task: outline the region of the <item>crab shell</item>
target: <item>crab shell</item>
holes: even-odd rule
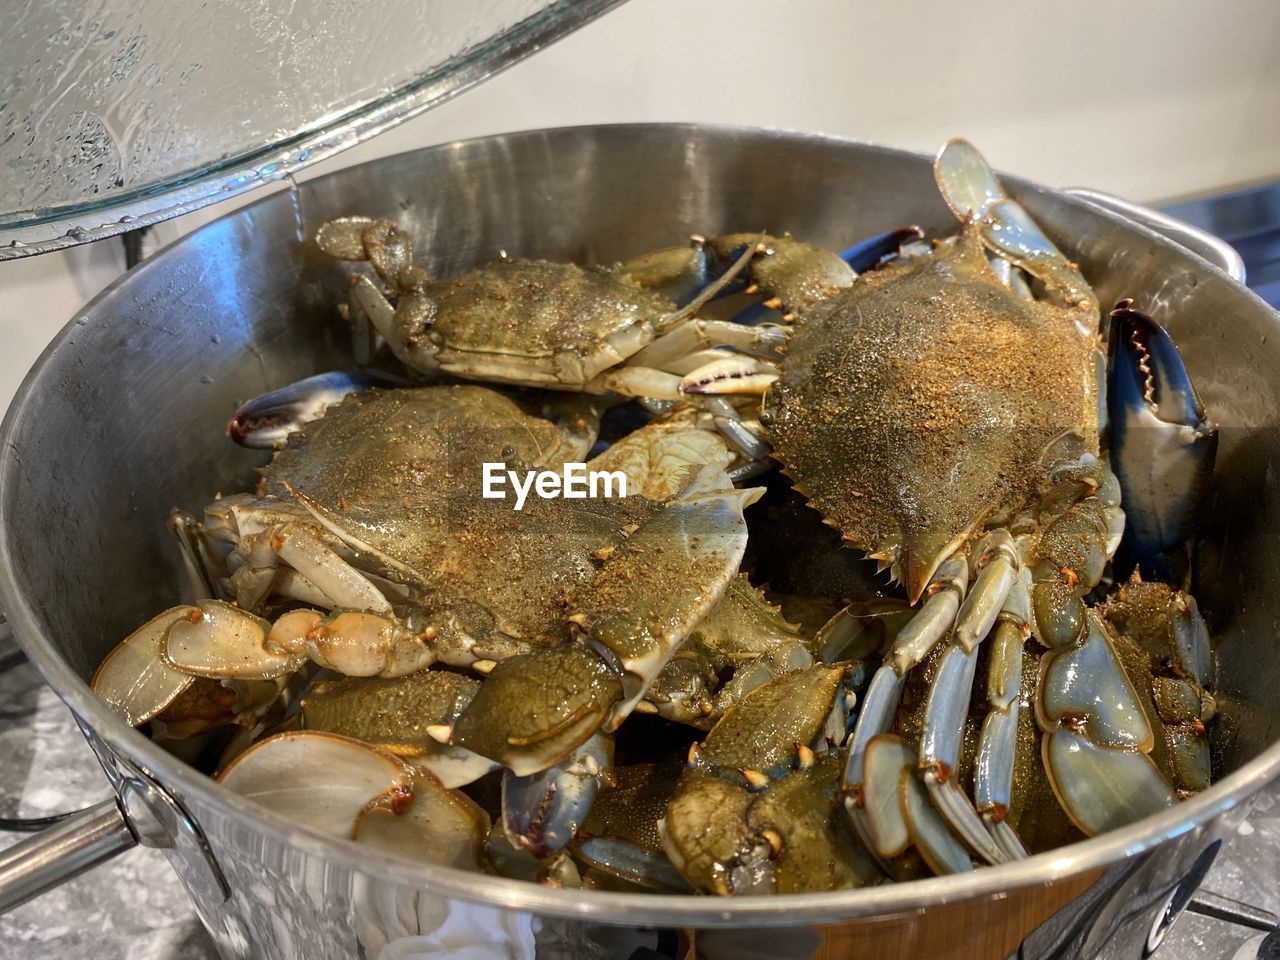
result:
[[[419,276],[403,295],[412,299],[413,308],[401,312],[408,353],[423,352],[416,366],[431,370],[435,365],[455,375],[533,386],[565,389],[579,387],[655,339],[657,323],[677,308],[662,295],[646,289],[615,269],[533,260],[497,260],[450,280],[429,283]]]
[[[994,513],[1009,513],[1031,503],[1045,479],[1044,449],[1065,432],[1078,434],[1094,453],[1098,448],[1096,334],[1081,322],[1081,311],[1045,301],[1020,300],[998,281],[987,263],[977,231],[968,225],[959,237],[928,256],[866,274],[844,292],[801,313],[781,365],[781,376],[766,397],[762,418],[773,439],[777,455],[800,490],[846,540],[892,568],[915,603],[939,563]]]
[[[482,499],[484,461],[503,460],[512,468],[534,469],[563,462],[567,438],[553,423],[525,413],[515,401],[486,387],[462,385],[364,393],[347,398],[293,438],[264,471],[266,492],[301,501],[330,531],[367,554],[373,565],[410,588],[421,618],[439,629],[443,645],[456,636],[467,650],[474,639],[488,657],[496,658],[556,642],[567,592],[592,577],[598,566],[591,553],[625,538],[620,531],[660,511],[660,504],[640,498],[602,499],[581,510],[579,501],[529,499],[520,512],[513,511],[511,499]]]

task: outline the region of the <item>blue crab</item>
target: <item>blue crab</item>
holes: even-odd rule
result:
[[[712,242],[697,236],[690,245],[654,251],[613,267],[585,267],[570,263],[502,257],[453,278],[433,279],[413,263],[413,245],[408,233],[389,221],[347,216],[322,225],[315,238],[320,249],[337,259],[369,263],[385,287],[386,293],[366,274],[354,274],[348,316],[365,317],[398,359],[414,372],[526,386],[679,401],[679,376],[706,361],[708,348],[729,345],[740,351],[767,356],[774,355],[782,334],[775,325],[750,326],[696,317],[698,310],[732,283],[751,262],[754,248],[775,240],[757,235]],[[836,255],[828,254],[821,264],[839,282],[852,280],[852,272]],[[806,275],[804,286],[817,288],[824,280]]]
[[[592,468],[623,474],[633,495],[603,499],[529,499],[521,510],[481,496],[480,464],[494,460],[534,468],[575,460],[591,446],[595,430],[573,417],[557,422],[530,413],[509,397],[476,385],[363,391],[345,396],[292,436],[265,470],[260,494],[223,497],[208,505],[204,525],[186,529],[190,568],[208,567],[215,541],[231,549],[193,579],[197,588],[216,582],[231,601],[206,597],[167,611],[127,638],[99,669],[93,688],[134,725],[162,716],[194,684],[263,682],[297,674],[308,661],[352,678],[381,678],[359,686],[322,684],[302,698],[301,721],[312,729],[365,739],[405,757],[451,787],[503,764],[507,830],[525,846],[543,851],[567,842],[581,816],[574,804],[552,809],[536,797],[569,798],[577,787],[584,809],[606,764],[598,731],[615,729],[636,706],[709,725],[729,697],[809,659],[806,650],[755,591],[736,578],[747,535],[741,513],[758,492],[734,489],[724,471],[731,458],[722,440],[689,409],[672,411],[622,438],[588,462]],[[483,685],[423,679],[436,661],[485,674]],[[729,661],[744,668],[729,690],[720,691],[718,671]],[[667,671],[667,661],[692,632],[696,645]],[[736,647],[719,650],[715,641],[731,633]],[[396,725],[434,736],[396,736]],[[760,634],[737,636],[745,624]]]
[[[377,278],[354,276],[346,314],[386,343],[411,372],[562,391],[554,403],[468,385],[386,390],[366,373],[325,375],[247,403],[227,427],[239,443],[281,447],[258,492],[218,499],[200,522],[174,517],[196,600],[149,620],[103,661],[93,687],[127,719],[179,740],[232,721],[253,729],[225,752],[223,782],[254,796],[270,794],[270,771],[283,769],[300,790],[330,790],[342,815],[318,825],[373,843],[423,846],[422,856],[575,882],[731,895],[833,888],[967,869],[1126,823],[1207,786],[1215,667],[1204,620],[1186,587],[1187,543],[1212,466],[1216,434],[1164,329],[1124,300],[1111,313],[1107,356],[1094,293],[965,141],[951,141],[934,164],[938,188],[961,222],[960,234],[928,245],[916,227],[893,231],[837,254],[785,235],[735,233],[652,252],[609,269],[502,258],[452,280],[433,280],[414,264],[409,236],[390,222],[347,217],[322,227],[317,243],[338,259],[369,262]],[[734,487],[759,471],[771,451],[825,522],[905,585],[906,601],[876,595],[826,618],[856,578],[785,586],[782,597],[806,612],[803,637],[742,573],[746,508],[760,493]],[[478,497],[482,461],[548,468],[594,453],[602,412],[622,395],[661,415],[591,458],[592,467],[623,472],[635,497],[591,502],[530,500],[523,512]],[[683,765],[639,763],[626,775],[654,780],[612,799],[614,733],[632,713],[649,713],[621,734],[670,719],[708,732]],[[457,790],[503,766],[497,827]],[[623,809],[631,795],[666,808],[660,825]],[[327,783],[313,771],[328,756],[350,774]],[[347,676],[311,681],[316,666]],[[286,731],[248,746],[267,727]]]
[[[144,631],[165,636],[165,663],[202,675],[259,679],[293,672],[308,659],[350,676],[396,676],[426,667],[438,659],[457,666],[482,665],[538,649],[547,630],[566,617],[565,595],[612,564],[598,559],[622,544],[646,542],[643,530],[651,518],[674,524],[684,508],[665,511],[661,500],[640,496],[597,501],[532,500],[518,513],[507,502],[482,499],[479,466],[491,458],[534,468],[576,458],[591,442],[574,423],[563,425],[529,414],[511,399],[479,386],[455,386],[369,392],[348,397],[281,450],[264,473],[264,496],[239,495],[217,499],[209,506],[203,536],[233,545],[226,584],[237,607],[211,598],[172,611]],[[594,462],[631,473],[631,485],[669,500],[689,488],[689,467],[701,469],[711,485],[730,458],[713,433],[667,420],[627,436]],[[253,615],[267,597],[315,603],[333,613],[294,609],[270,624]],[[718,504],[751,499],[724,483],[702,501],[718,517]],[[738,571],[736,553],[725,561],[724,583],[709,596],[716,597]],[[105,667],[99,679],[104,693],[115,688]],[[704,539],[710,550],[716,543],[711,525]]]
[[[1088,835],[1139,818],[1176,800],[1170,773],[1152,760],[1156,734],[1145,700],[1118,650],[1116,630],[1086,598],[1101,583],[1125,529],[1120,487],[1105,450],[1107,369],[1101,344],[1098,304],[1086,281],[1003,189],[979,153],[959,139],[940,150],[934,170],[942,195],[963,224],[959,235],[893,260],[837,293],[798,310],[777,374],[739,384],[708,369],[691,371],[681,386],[694,394],[763,394],[760,422],[787,474],[833,527],[902,582],[915,613],[899,617],[882,665],[871,680],[849,743],[843,781],[851,817],[864,843],[886,862],[901,851],[902,830],[877,829],[873,810],[897,809],[898,765],[880,760],[901,755],[901,747],[876,740],[892,731],[908,679],[928,660],[931,679],[911,747],[932,803],[972,855],[993,863],[1026,854],[1009,821],[1024,651],[1031,637],[1042,651],[1033,696],[1044,772],[1071,823]],[[1131,480],[1142,475],[1143,449],[1167,453],[1161,483],[1152,476],[1126,487],[1138,555],[1163,555],[1188,533],[1195,492],[1206,485],[1217,430],[1205,417],[1174,348],[1159,326],[1124,302],[1112,313],[1112,422],[1144,429],[1117,432],[1111,458]],[[980,649],[988,648],[988,712],[979,734],[974,787],[967,793],[958,775]],[[1198,612],[1189,612],[1201,659],[1210,656]],[[957,869],[966,857],[931,859],[937,868]]]

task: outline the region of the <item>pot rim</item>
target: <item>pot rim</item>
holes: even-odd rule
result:
[[[128,759],[185,803],[190,798],[245,827],[369,877],[396,882],[477,903],[559,917],[669,927],[784,926],[899,914],[959,901],[1000,898],[1012,890],[1079,876],[1149,850],[1237,806],[1280,775],[1280,740],[1197,796],[1131,825],[1013,863],[982,867],[968,873],[833,892],[732,898],[554,889],[527,882],[427,864],[393,853],[376,850],[302,826],[227,789],[171,755],[112,714],[42,636],[35,607],[19,589],[8,541],[0,530],[0,600],[20,645],[63,701],[115,754]],[[767,141],[814,142],[920,160],[925,154],[829,135],[732,125],[675,123],[597,124],[518,131],[429,146],[406,152],[448,151],[473,142],[529,137],[683,131]],[[118,277],[76,314],[46,348],[23,380],[0,427],[0,477],[9,476],[16,453],[11,437],[20,421],[39,405],[39,387],[52,358],[67,345],[80,324],[109,304],[136,271]],[[1223,281],[1235,284],[1220,269],[1150,230],[1067,194],[1012,177],[1009,181],[1042,189],[1061,203],[1080,206],[1156,244],[1190,257]],[[136,270],[162,269],[166,256],[206,227],[180,238],[150,258]],[[224,215],[217,223],[279,198],[273,194]],[[1250,291],[1241,291],[1279,322],[1280,316]],[[316,181],[342,176],[346,169],[331,173]],[[216,858],[218,837],[209,837]]]

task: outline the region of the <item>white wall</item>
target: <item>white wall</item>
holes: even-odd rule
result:
[[[391,134],[386,141],[358,148],[361,158],[458,137],[553,124],[649,120],[691,120],[814,130],[929,151],[952,135],[963,134],[979,145],[998,166],[1053,185],[1086,184],[1145,202],[1280,174],[1280,4],[1273,0],[1228,0],[1214,4],[1181,0],[989,0],[890,2],[817,0],[633,0],[552,49]]]
[[[1273,0],[1072,0],[1068,3],[997,0],[881,2],[822,0],[634,0],[487,84],[313,170],[317,173],[430,143],[514,129],[578,123],[656,120],[720,122],[820,131],[929,151],[953,134],[967,135],[1000,167],[1053,185],[1087,185],[1146,202],[1280,176],[1280,4]],[[80,251],[0,264],[0,404],[6,404],[18,380],[52,333],[119,268],[119,243],[110,241]],[[163,242],[223,211],[193,214],[156,230]]]

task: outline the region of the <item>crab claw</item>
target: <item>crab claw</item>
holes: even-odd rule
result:
[[[863,273],[876,267],[884,258],[896,254],[902,245],[911,241],[924,239],[924,232],[919,226],[910,225],[885,232],[862,241],[844,250],[839,256],[857,273]]]
[[[585,819],[599,787],[611,777],[612,740],[604,734],[596,733],[561,763],[526,777],[520,777],[507,770],[502,783],[502,807],[503,827],[509,842],[518,849],[526,849],[539,858],[544,858],[560,850],[574,838]]]
[[[1110,422],[1111,466],[1121,484],[1127,528],[1116,559],[1117,576],[1123,578],[1135,567],[1145,576],[1174,582],[1180,570],[1179,557],[1193,531],[1197,513],[1210,484],[1217,445],[1219,427],[1209,420],[1173,341],[1157,321],[1131,307],[1132,300],[1121,300],[1112,312],[1108,372],[1108,411]]]
[[[508,767],[516,777],[529,777],[554,765],[583,744],[602,726],[610,710],[624,697],[620,679],[597,655],[578,646],[567,645],[509,658],[497,664],[449,732],[449,743],[463,747]]]
[[[346,371],[332,371],[312,376],[253,398],[242,405],[227,423],[226,432],[237,444],[253,448],[273,448],[305,424],[320,417],[325,409],[350,394],[378,386],[390,385],[390,379],[367,373]]]

